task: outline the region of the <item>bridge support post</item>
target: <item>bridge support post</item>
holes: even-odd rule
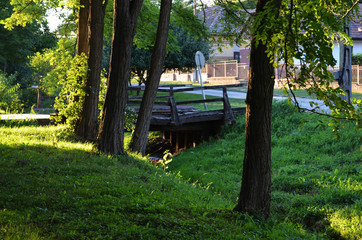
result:
[[[233,111],[230,104],[228,96],[226,87],[223,87],[223,98],[224,116],[224,120],[227,124],[231,124],[235,122]]]

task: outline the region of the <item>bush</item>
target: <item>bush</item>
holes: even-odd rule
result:
[[[19,91],[20,85],[18,84],[12,85],[12,83],[15,77],[15,75],[7,76],[1,72],[0,73],[0,112],[2,110],[6,112],[14,112],[20,109],[21,108],[21,104],[19,96]]]
[[[359,54],[353,55],[352,58],[352,65],[362,65],[362,55],[360,52]]]

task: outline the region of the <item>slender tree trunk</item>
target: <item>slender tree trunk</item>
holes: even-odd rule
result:
[[[166,54],[166,49],[168,34],[170,18],[170,14],[172,6],[172,0],[161,0],[161,5],[158,26],[155,45],[152,52],[150,71],[146,82],[146,86],[144,94],[142,100],[139,112],[135,130],[133,134],[130,147],[133,152],[140,152],[143,156],[145,153],[150,124],[152,115],[152,111],[159,84],[160,79],[162,72],[164,61]]]
[[[96,139],[98,128],[98,118],[99,114],[98,111],[99,93],[101,69],[101,65],[103,49],[104,18],[105,14],[105,9],[107,4],[107,0],[103,4],[103,0],[91,0],[90,13],[90,23],[88,32],[89,36],[88,52],[89,54],[88,61],[89,71],[85,85],[85,89],[86,93],[83,104],[80,118],[76,130],[76,134],[83,139],[90,141],[95,141]]]
[[[250,64],[248,88],[246,102],[247,106],[246,111],[246,126],[245,131],[246,135],[242,182],[238,203],[234,210],[251,214],[260,214],[267,218],[270,212],[271,190],[271,121],[274,81],[274,70],[273,65],[266,53],[267,47],[261,42],[255,45],[255,36],[252,36],[250,58]],[[256,13],[258,14],[270,0],[259,0],[257,6]]]
[[[90,0],[79,0],[79,2],[82,7],[79,8],[78,15],[79,13],[78,20],[78,27],[77,46],[77,55],[82,55],[80,54],[85,53],[87,57],[88,55],[88,28],[89,14]]]
[[[107,90],[98,137],[97,142],[99,151],[109,154],[124,154],[124,116],[128,95],[127,96],[128,83],[130,75],[131,55],[132,46],[138,17],[144,0],[114,0],[114,17],[112,47],[112,49],[109,76],[107,86]]]

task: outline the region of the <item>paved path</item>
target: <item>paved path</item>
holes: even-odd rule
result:
[[[310,105],[310,101],[316,102],[320,108],[319,111],[323,111],[327,113],[330,112],[329,108],[320,100],[305,98],[297,98],[298,103],[301,108],[305,108],[311,110],[312,108]],[[228,91],[228,94],[229,98],[240,99],[246,99],[246,93],[244,92]],[[208,90],[204,90],[206,96],[207,95],[220,97],[224,96],[221,90],[207,89]],[[278,96],[274,96],[274,99],[280,101],[289,99],[286,97]],[[202,90],[198,90],[196,91],[190,91],[186,93],[201,94],[202,94]]]
[[[35,119],[49,119],[50,117],[50,115],[48,114],[1,114],[0,116],[0,120],[18,120]]]

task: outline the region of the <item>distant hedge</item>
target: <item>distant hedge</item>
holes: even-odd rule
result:
[[[360,52],[359,54],[353,55],[352,58],[352,65],[362,65],[362,55]]]

